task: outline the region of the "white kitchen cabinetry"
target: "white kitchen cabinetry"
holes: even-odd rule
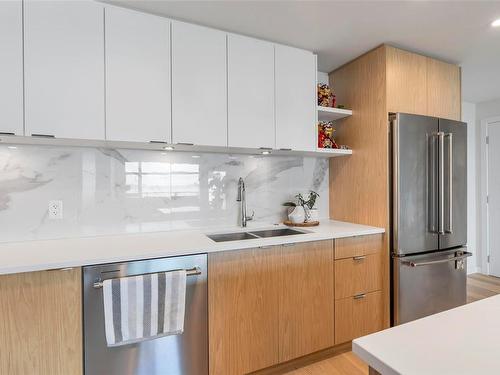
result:
[[[197,145],[216,146],[227,146],[227,106],[226,33],[216,30],[180,22],[172,22],[172,129],[173,143],[189,143]]]
[[[275,73],[276,95],[276,148],[290,149],[301,151],[312,151],[316,149],[316,104],[316,85],[315,81],[316,71],[315,57],[311,52],[282,45],[275,45]]]
[[[164,18],[116,7],[105,7],[106,100],[106,140],[146,142],[154,141],[171,142],[171,88],[170,65],[170,21]]]
[[[0,133],[11,133],[17,135],[23,135],[23,76],[22,11],[22,4],[21,0],[16,0],[12,1],[4,1],[0,2],[0,99],[1,106],[0,117]]]
[[[28,0],[24,2],[25,74],[25,115],[26,135],[40,134],[51,135],[62,138],[104,139],[105,128],[104,123],[104,16],[103,5],[93,1],[33,1]]]
[[[275,148],[274,93],[274,45],[264,41],[231,34],[228,37],[228,143],[229,147],[270,148]]]

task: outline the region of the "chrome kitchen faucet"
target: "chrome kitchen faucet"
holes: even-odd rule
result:
[[[237,201],[240,202],[240,224],[243,228],[247,226],[247,221],[253,220],[254,215],[253,211],[251,216],[247,216],[246,197],[245,183],[242,177],[240,177],[238,183],[238,190]]]

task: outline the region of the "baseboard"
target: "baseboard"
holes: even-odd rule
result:
[[[467,270],[467,274],[481,273],[481,271],[480,267],[468,267]]]
[[[312,353],[308,355],[298,358],[264,369],[256,371],[251,373],[251,375],[277,375],[282,374],[311,364],[352,350],[352,345],[351,341],[346,343],[341,344],[316,352]]]

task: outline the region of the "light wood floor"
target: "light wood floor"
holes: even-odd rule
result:
[[[352,352],[347,352],[336,356],[287,373],[287,375],[368,375],[368,366],[362,361]],[[473,274],[468,276],[467,285],[467,302],[469,303],[498,294],[500,294],[500,278],[478,274]]]

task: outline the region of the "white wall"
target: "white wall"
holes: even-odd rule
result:
[[[329,80],[328,73],[320,72],[318,70],[317,75],[317,82],[321,84],[329,84]]]
[[[462,121],[467,122],[467,153],[468,157],[467,164],[467,198],[468,226],[467,230],[468,246],[468,251],[472,252],[473,256],[468,259],[467,269],[468,273],[473,273],[478,272],[478,262],[477,255],[478,251],[477,240],[477,214],[476,163],[476,106],[474,103],[462,102]]]
[[[485,207],[485,198],[483,192],[485,189],[485,177],[486,165],[485,152],[486,130],[482,125],[482,121],[491,118],[500,116],[500,99],[484,102],[476,103],[475,142],[475,151],[476,179],[476,200],[477,204],[476,209],[476,220],[477,224],[476,228],[477,238],[477,262],[480,267],[478,271],[483,273],[487,273],[487,267],[486,258],[487,254],[486,243],[486,225],[483,211]]]

